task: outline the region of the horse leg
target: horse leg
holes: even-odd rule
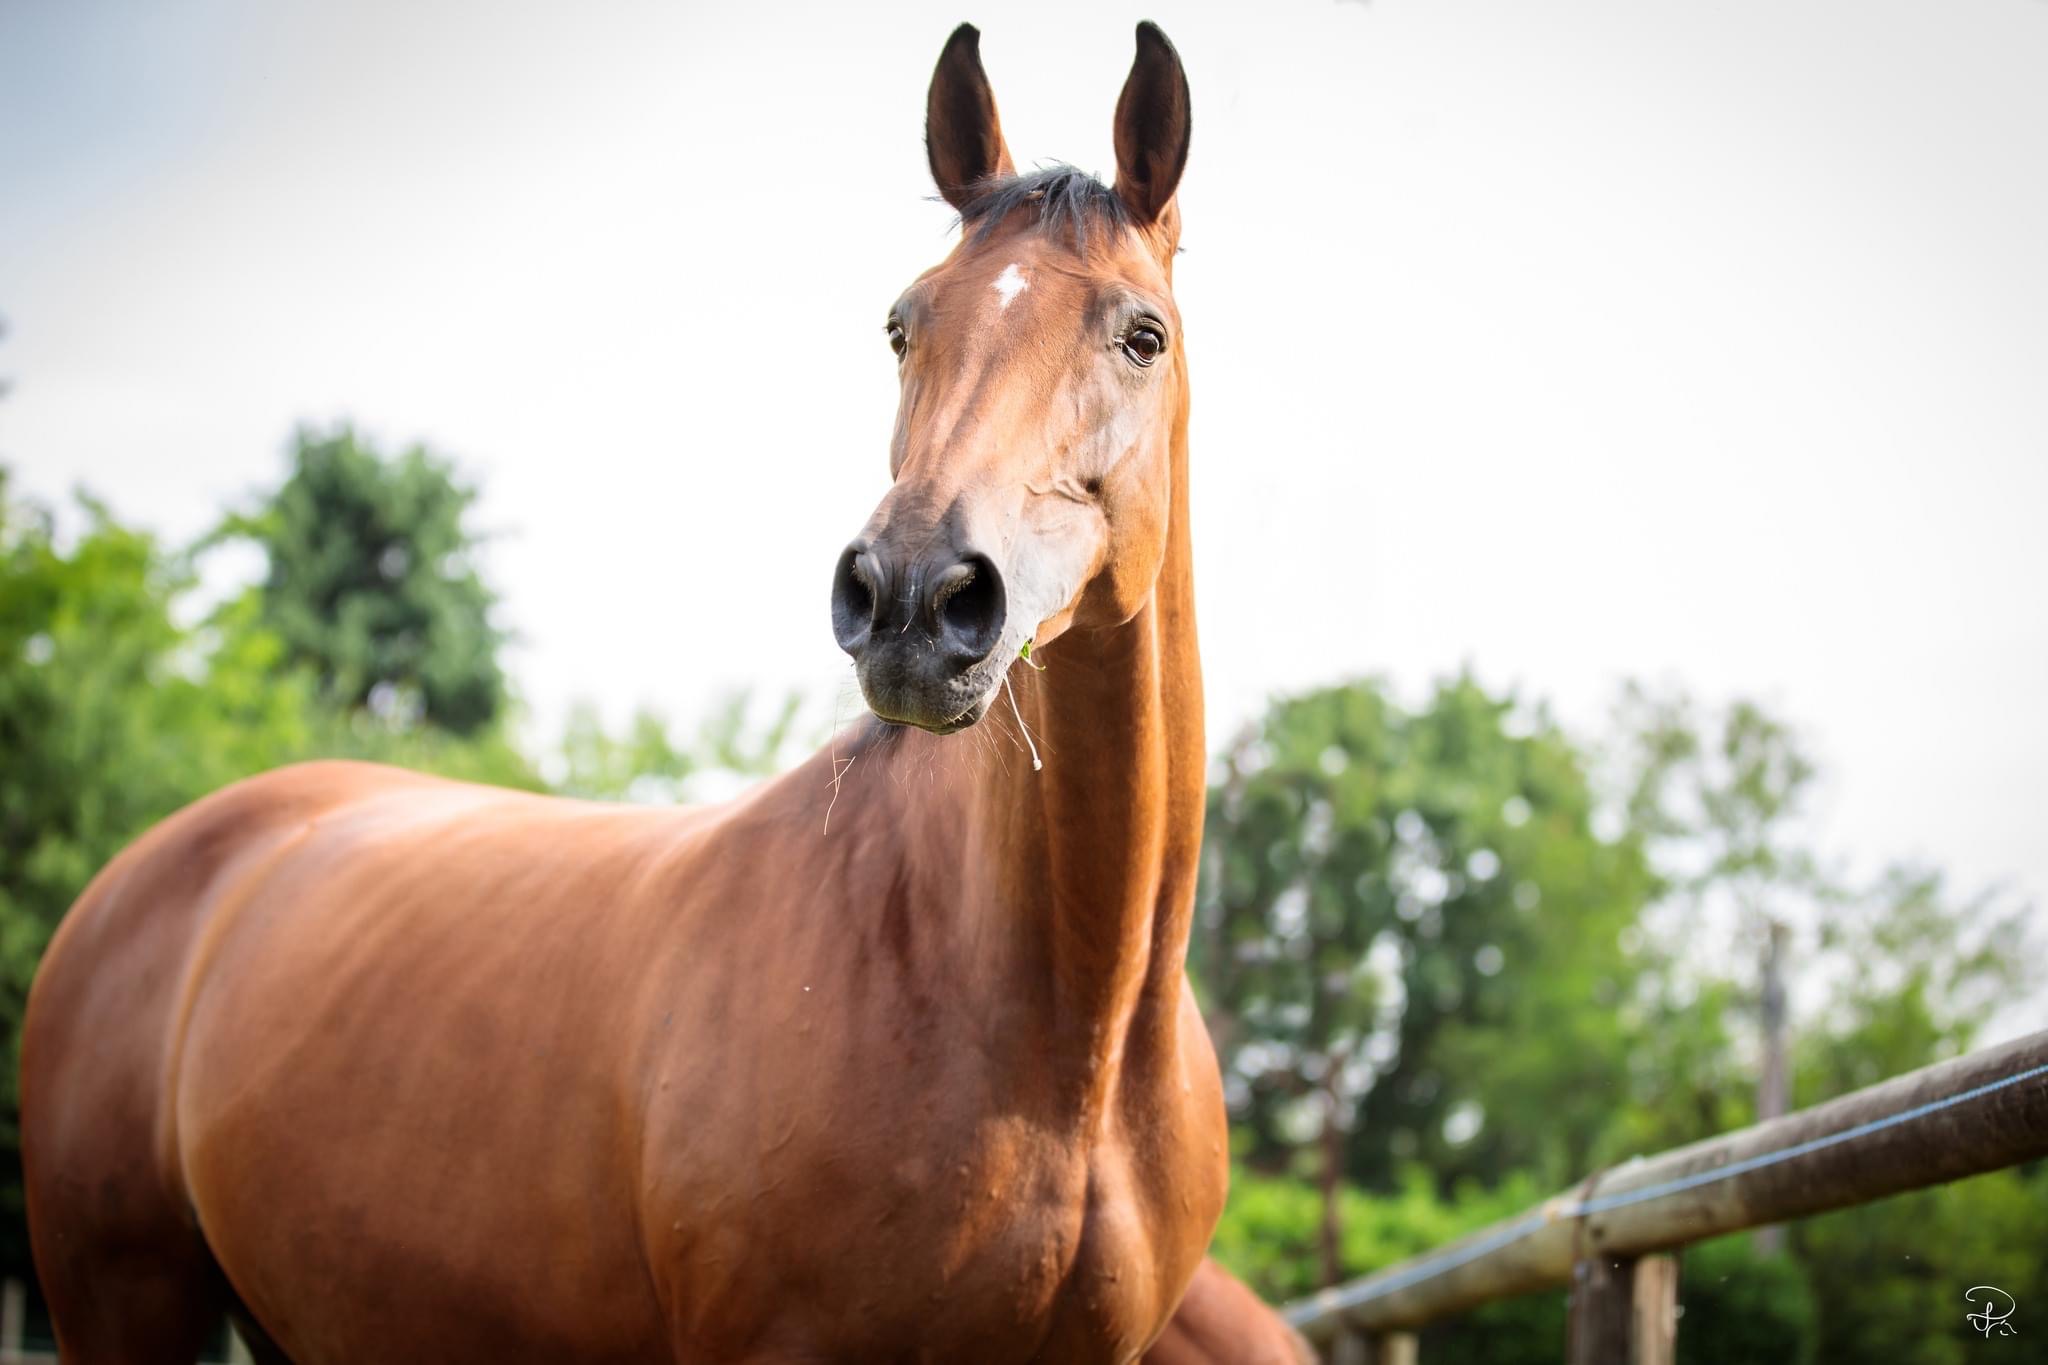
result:
[[[291,1360],[242,1306],[206,1249],[188,1234],[186,1247],[116,1255],[85,1267],[83,1275],[70,1273],[78,1262],[56,1257],[42,1284],[64,1365],[191,1365],[215,1339],[224,1319],[231,1321],[256,1365],[293,1365]]]
[[[89,1029],[40,1006],[77,988],[82,977],[61,960],[38,981],[23,1047],[22,1156],[32,1250],[64,1365],[191,1365],[223,1320],[230,1292],[185,1200],[161,1166],[155,1140],[157,1113],[154,1040],[106,1021]]]
[[[216,1335],[229,1310],[240,1305],[187,1206],[157,1173],[146,1123],[128,1095],[95,1095],[90,1082],[77,1087],[89,1104],[43,1106],[24,1113],[24,1182],[36,1268],[58,1342],[61,1365],[191,1365]]]
[[[182,812],[119,855],[93,882],[70,911],[39,966],[23,1026],[20,1061],[22,1170],[32,1250],[65,1365],[191,1365],[219,1327],[234,1296],[198,1225],[164,1121],[175,1100],[165,1053],[183,1005],[183,964],[204,927],[222,867],[241,850],[252,823],[245,808],[218,798]]]
[[[67,1254],[39,1258],[39,1270],[63,1365],[192,1365],[222,1321],[226,1306],[217,1272],[202,1247],[134,1246],[66,1248]]]
[[[23,1173],[33,1254],[64,1365],[190,1365],[223,1320],[231,1296],[227,1284],[184,1201],[160,1175],[150,1139],[152,1112],[137,1086],[123,1090],[104,1084],[101,1074],[79,1070],[81,1079],[51,1102],[23,1105]],[[25,1078],[39,1082],[37,1039],[32,1033],[25,1051]],[[106,1068],[119,1080],[119,1062]]]

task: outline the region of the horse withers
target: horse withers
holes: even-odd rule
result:
[[[949,40],[928,90],[928,159],[962,237],[887,313],[902,383],[887,493],[834,570],[831,618],[874,714],[799,768],[720,808],[634,809],[543,798],[344,762],[291,767],[237,784],[165,820],[102,870],[63,923],[35,981],[22,1044],[23,1141],[33,1249],[65,1359],[73,1365],[184,1363],[225,1308],[267,1361],[602,1362],[1131,1362],[1161,1334],[1199,1266],[1225,1192],[1225,1123],[1215,1060],[1183,974],[1204,802],[1203,726],[1187,513],[1187,371],[1172,281],[1190,114],[1180,59],[1146,24],[1114,118],[1115,185],[1064,168],[1016,174],[969,26]]]

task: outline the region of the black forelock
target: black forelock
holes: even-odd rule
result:
[[[973,198],[961,209],[959,220],[964,232],[971,231],[974,242],[985,240],[1014,211],[1033,206],[1039,225],[1049,232],[1071,229],[1077,249],[1086,249],[1089,229],[1094,225],[1119,230],[1131,224],[1129,211],[1115,190],[1095,177],[1066,163],[1052,163],[1027,173],[987,178],[975,186]]]

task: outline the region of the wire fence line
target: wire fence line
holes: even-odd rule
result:
[[[1583,1201],[1567,1211],[1569,1216],[1580,1217],[1650,1200],[1743,1174],[1864,1137],[1959,1105],[2048,1074],[2048,1064],[2042,1064],[1941,1099],[1930,1101],[1879,1119],[1871,1120],[1842,1131],[1809,1140],[1776,1151],[1741,1160],[1722,1168],[1670,1180],[1647,1188]]]
[[[2048,1155],[2048,1031],[1916,1071],[1800,1112],[1674,1151],[1624,1163],[1521,1214],[1430,1253],[1299,1301],[1284,1310],[1290,1322],[1319,1342],[1353,1331],[1409,1329],[1493,1299],[1567,1284],[1575,1264],[1590,1256],[1631,1257],[1750,1227],[1846,1206]],[[1602,1182],[1621,1182],[1626,1187],[1593,1194]]]

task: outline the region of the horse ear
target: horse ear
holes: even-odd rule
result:
[[[946,202],[963,212],[979,182],[992,176],[1013,174],[1013,165],[1003,138],[993,94],[979,57],[979,30],[964,22],[951,34],[937,64],[928,91],[926,133],[928,159],[935,182]]]
[[[1184,69],[1172,44],[1157,26],[1148,21],[1136,25],[1136,58],[1118,102],[1115,116],[1114,139],[1117,163],[1116,190],[1137,221],[1149,225],[1164,217],[1185,167],[1191,130],[1191,100]]]

